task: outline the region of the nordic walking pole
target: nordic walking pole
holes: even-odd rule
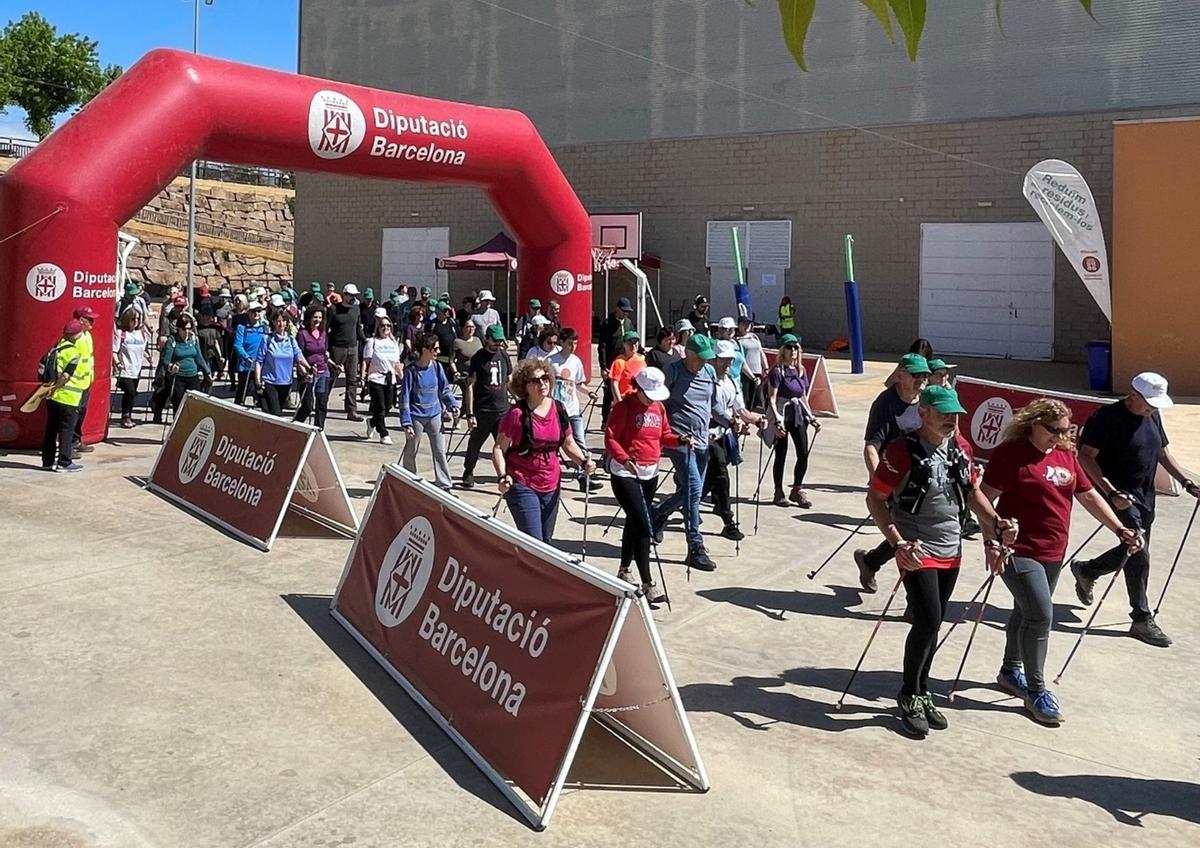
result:
[[[994,583],[995,573],[991,573],[984,584],[986,588],[965,649],[955,679],[948,696],[949,701],[953,702],[959,682],[967,660],[976,633],[985,611],[991,587]]]
[[[1128,561],[1131,555],[1127,549],[1103,594],[1093,610],[1059,673],[1054,680],[1055,686],[1059,684],[1069,665],[1094,621],[1103,603]]]
[[[739,461],[735,468],[735,485],[734,502],[735,524],[738,525],[738,535],[741,536],[740,527],[740,464],[741,466],[740,447],[739,450]],[[735,540],[735,556],[740,556],[740,537]],[[735,435],[735,445],[737,444]],[[1200,500],[1196,503],[1200,504]]]
[[[834,709],[840,710],[849,691],[861,667],[877,633],[903,581],[904,573],[902,570],[873,629],[861,655],[853,670],[849,679]]]
[[[961,615],[947,631],[937,645],[935,649],[935,653],[940,650],[943,645],[950,636],[955,628],[966,620],[971,608],[985,589],[989,587],[993,575],[989,574],[965,606]]]
[[[868,513],[859,523],[822,563],[821,565],[811,571],[807,575],[808,579],[812,580],[823,568],[827,566],[854,536],[872,519]]]
[[[1156,617],[1161,607],[1170,583],[1192,529],[1193,524],[1197,516],[1197,512],[1200,511],[1200,500],[1197,501],[1183,535],[1172,565],[1153,613]]]
[[[1064,563],[1062,567],[1063,570],[1068,569],[1070,565],[1082,551],[1095,537],[1104,526],[1098,524],[1094,531],[1085,539]]]
[[[585,472],[584,476],[585,490],[584,492],[585,496],[584,519],[583,524],[583,535],[581,547],[581,559],[586,560],[586,553],[590,498],[590,475]]]
[[[692,455],[692,444],[689,438],[686,448],[685,491],[684,509],[685,507],[685,536],[688,529],[687,524],[691,517],[691,481]],[[691,561],[690,554],[687,561],[686,579],[690,584]],[[697,514],[699,510],[699,502],[697,505]]]
[[[498,514],[502,504],[505,502],[505,497],[502,493],[498,498],[498,499],[491,513],[491,517],[495,518]]]
[[[768,461],[762,469],[757,484],[755,492],[755,521],[753,533],[756,536],[759,524],[759,514],[761,503],[760,495],[761,493],[761,486],[766,473],[771,469],[771,460],[777,447],[778,439],[772,445],[768,455]],[[761,459],[761,447],[760,449],[760,461]]]
[[[176,375],[172,373],[169,380],[166,395],[166,403],[171,405],[171,412],[170,423],[173,424],[175,417],[175,408],[172,402],[173,398],[173,389]],[[160,442],[165,442],[165,439],[169,425],[166,418],[164,404],[164,420],[162,434],[160,438]]]

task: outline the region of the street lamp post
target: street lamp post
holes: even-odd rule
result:
[[[192,159],[190,167],[188,221],[187,256],[186,283],[188,307],[192,309],[194,302],[195,229],[196,185],[197,169],[196,160]],[[199,41],[200,11],[200,0],[193,0],[194,11],[193,24],[193,54],[198,53]],[[213,0],[204,0],[204,5],[212,5]]]

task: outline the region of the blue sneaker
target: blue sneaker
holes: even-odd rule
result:
[[[1047,688],[1026,694],[1025,706],[1030,712],[1034,719],[1043,724],[1053,726],[1057,726],[1065,720],[1060,707],[1054,695]]]
[[[1002,689],[1017,698],[1026,698],[1028,691],[1028,683],[1022,667],[1018,666],[1014,668],[1002,668],[997,676],[997,682]]]
[[[61,471],[72,472],[77,472],[82,471],[84,466],[78,463],[73,462],[63,465],[62,463],[58,466]]]

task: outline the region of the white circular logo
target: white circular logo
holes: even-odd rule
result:
[[[574,289],[574,276],[571,272],[564,270],[559,270],[552,275],[550,281],[550,287],[557,295],[562,296],[568,295]]]
[[[43,302],[49,302],[57,299],[66,291],[67,279],[65,272],[58,266],[52,263],[41,263],[32,267],[26,276],[26,284],[29,294],[36,300]]]
[[[971,433],[974,444],[979,448],[989,450],[996,447],[1000,442],[1007,426],[1013,415],[1013,409],[1008,401],[1001,397],[992,397],[984,402],[976,409],[971,422]]]
[[[205,417],[196,424],[184,444],[179,456],[178,465],[178,474],[180,482],[185,485],[191,482],[196,478],[211,452],[214,442],[216,429],[214,419],[210,417]]]
[[[425,590],[432,574],[434,558],[433,529],[428,519],[421,515],[409,520],[394,539],[385,554],[378,576],[375,595],[377,619],[386,627],[393,627],[404,621],[414,610]]]
[[[317,504],[319,497],[319,488],[315,476],[307,464],[302,469],[296,485],[296,492],[303,498],[310,503]]]
[[[311,148],[316,155],[323,159],[340,159],[353,153],[365,139],[366,123],[363,113],[357,104],[347,96],[331,90],[320,90],[313,95],[308,116],[308,136]]]

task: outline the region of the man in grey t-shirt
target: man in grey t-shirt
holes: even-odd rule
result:
[[[671,513],[682,507],[688,544],[687,566],[703,571],[714,571],[716,566],[709,557],[700,532],[700,501],[709,455],[709,427],[713,412],[717,388],[716,372],[709,363],[715,356],[712,341],[706,336],[695,334],[687,342],[684,359],[671,364],[666,372],[666,384],[671,394],[665,403],[671,430],[690,440],[690,444],[665,451],[674,466],[675,492],[658,506],[654,519],[655,540],[660,541],[662,529]]]

